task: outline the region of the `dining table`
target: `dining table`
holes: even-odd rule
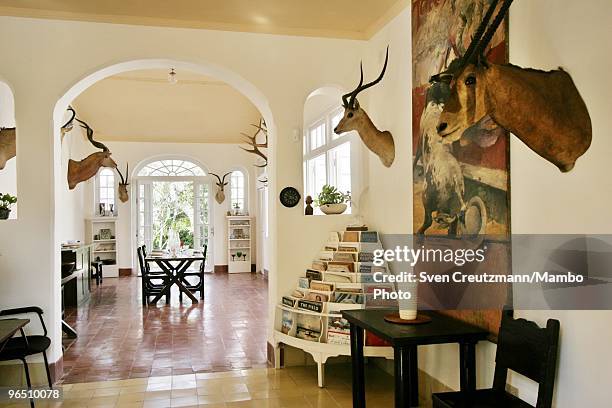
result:
[[[168,278],[160,293],[152,300],[152,304],[158,302],[164,295],[170,291],[173,285],[177,286],[180,292],[188,296],[195,305],[199,302],[195,295],[185,286],[185,274],[190,268],[194,262],[200,261],[205,262],[206,258],[203,254],[178,254],[174,255],[170,254],[156,255],[150,254],[145,257],[146,263],[155,263]]]

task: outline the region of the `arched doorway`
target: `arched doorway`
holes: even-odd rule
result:
[[[134,173],[133,195],[137,198],[134,204],[135,219],[133,223],[135,240],[133,248],[144,245],[153,250],[164,250],[168,248],[171,231],[178,235],[182,247],[199,250],[206,246],[207,250],[206,272],[212,272],[214,265],[214,242],[211,238],[214,206],[211,201],[212,183],[204,166],[189,158],[172,156],[147,160],[139,165]]]

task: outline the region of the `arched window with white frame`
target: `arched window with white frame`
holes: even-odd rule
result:
[[[116,209],[115,192],[115,172],[110,168],[103,168],[98,172],[96,187],[97,191],[96,191],[98,207],[98,215],[106,215],[110,212],[114,213]]]
[[[231,211],[240,214],[245,214],[247,210],[248,201],[247,188],[247,179],[245,173],[241,170],[234,170],[230,177],[230,197]]]

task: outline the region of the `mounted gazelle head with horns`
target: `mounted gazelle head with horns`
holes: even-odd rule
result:
[[[357,131],[361,139],[368,148],[370,150],[378,156],[384,166],[391,167],[395,157],[395,149],[393,137],[389,131],[379,131],[368,116],[366,112],[360,107],[357,97],[359,93],[377,84],[383,79],[387,66],[389,54],[388,46],[387,49],[384,65],[378,78],[370,83],[364,84],[363,63],[360,67],[361,77],[358,86],[351,92],[342,96],[344,111],[344,115],[334,130],[335,134],[339,134],[351,131]]]
[[[214,176],[217,178],[218,182],[216,183],[217,189],[216,193],[215,194],[215,200],[216,200],[218,204],[222,204],[225,200],[225,198],[224,187],[229,183],[225,181],[227,176],[231,174],[232,172],[225,173],[222,177],[222,178],[218,175],[214,173],[210,172],[209,173],[209,174]]]
[[[120,201],[124,203],[128,201],[129,199],[128,191],[127,187],[130,185],[128,180],[129,176],[129,163],[126,163],[126,171],[125,178],[117,166],[116,170],[120,177],[120,181],[118,185],[118,194]]]
[[[111,157],[112,152],[103,144],[93,139],[94,130],[90,128],[88,124],[76,118],[74,119],[80,123],[82,128],[86,129],[88,139],[93,146],[103,150],[100,152],[93,153],[84,159],[80,161],[69,160],[67,177],[69,189],[74,189],[78,183],[85,181],[96,175],[99,169],[103,167],[117,168],[117,165]]]
[[[494,0],[486,14],[467,51],[452,71],[434,76],[432,81],[445,76],[450,80],[451,92],[440,118],[437,128],[439,135],[449,142],[460,140],[465,144],[474,125],[490,129],[499,126],[514,134],[535,152],[558,167],[563,172],[571,171],[579,157],[589,148],[592,136],[591,121],[586,106],[569,74],[561,69],[547,72],[533,69],[525,69],[510,64],[504,65],[489,64],[482,55],[503,19],[513,0],[504,0],[499,12],[487,29],[488,22],[499,0]]]

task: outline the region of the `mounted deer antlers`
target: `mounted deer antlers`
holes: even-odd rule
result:
[[[218,204],[222,204],[225,200],[225,198],[224,187],[229,183],[225,181],[225,180],[227,176],[231,174],[232,172],[225,173],[222,178],[218,175],[214,173],[210,172],[209,173],[209,174],[214,176],[217,178],[218,182],[216,183],[217,189],[216,193],[215,194],[215,200],[216,200]]]
[[[357,95],[361,92],[379,83],[383,78],[386,71],[388,61],[389,51],[388,46],[383,68],[378,78],[370,83],[363,84],[364,79],[363,66],[361,63],[361,77],[358,86],[351,92],[342,96],[343,106],[345,110],[344,115],[334,130],[335,134],[339,134],[354,130],[357,131],[361,139],[368,148],[379,157],[384,166],[390,167],[394,161],[395,155],[394,141],[392,135],[389,131],[379,131],[368,116],[366,112],[361,108],[357,99]]]
[[[106,167],[117,168],[117,165],[111,157],[111,152],[104,144],[93,139],[94,130],[90,128],[88,124],[75,117],[75,120],[80,123],[82,128],[86,129],[88,139],[93,146],[103,150],[100,152],[93,153],[84,159],[80,161],[69,160],[68,167],[67,177],[69,189],[74,189],[78,183],[85,181],[96,175],[98,171],[101,167]]]
[[[266,155],[262,152],[261,152],[260,148],[268,148],[268,132],[265,121],[262,117],[259,124],[260,125],[250,125],[257,129],[256,133],[252,135],[253,136],[241,132],[241,135],[247,139],[245,142],[250,145],[253,149],[252,150],[241,147],[244,151],[255,154],[264,160],[264,164],[254,165],[261,168],[266,167],[268,163],[268,159]],[[265,136],[265,143],[257,143],[257,137],[261,131]]]
[[[118,185],[118,193],[120,201],[124,203],[128,201],[129,197],[127,187],[129,184],[128,177],[129,179],[129,163],[126,163],[126,174],[125,178],[117,166],[116,170],[120,177],[120,182]]]

